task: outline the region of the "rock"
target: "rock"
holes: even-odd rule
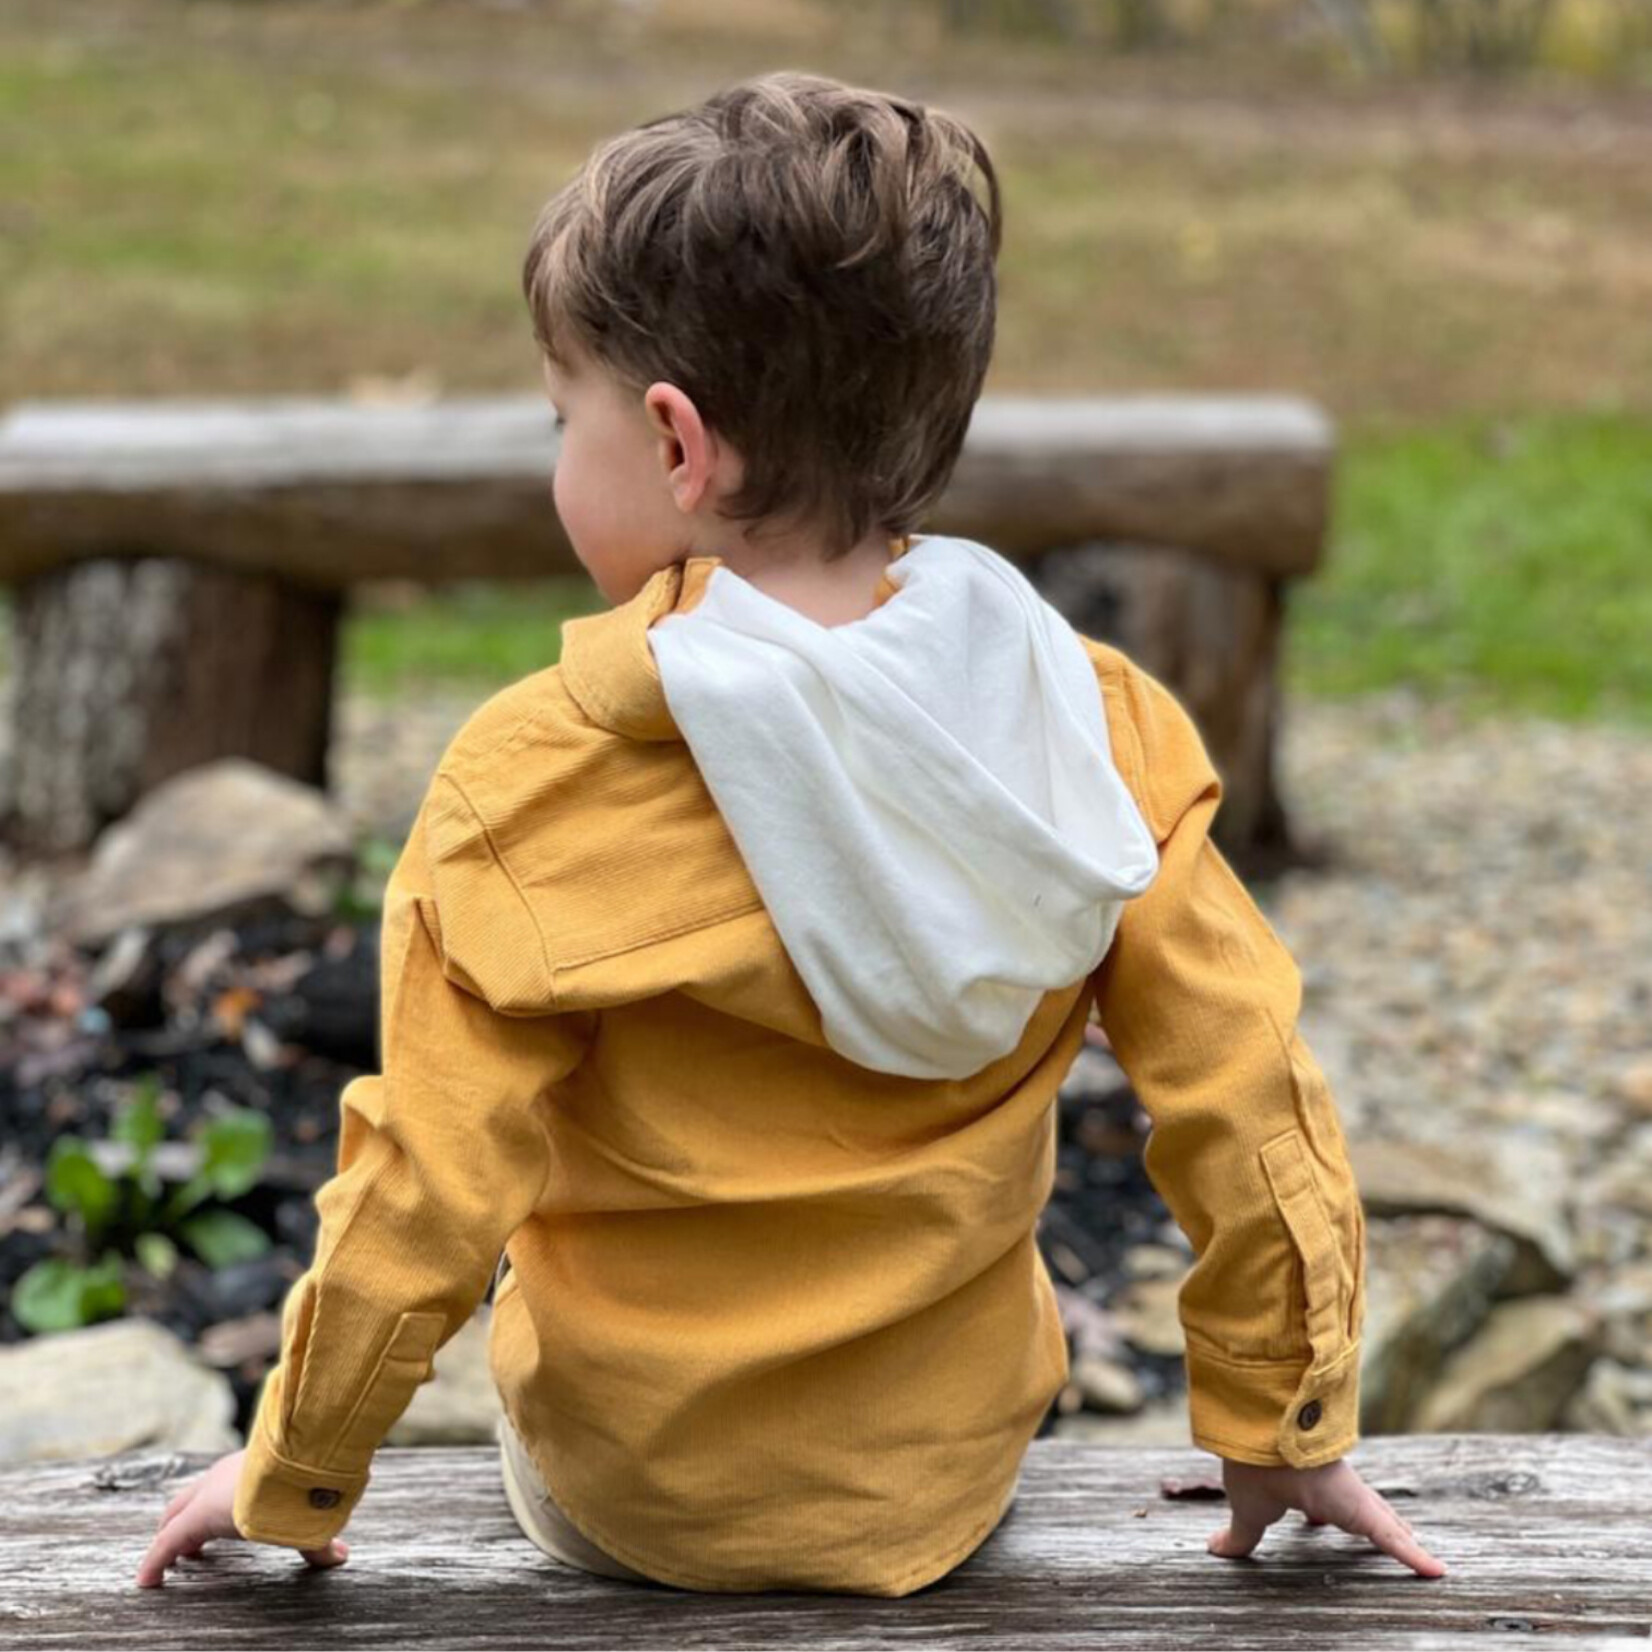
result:
[[[1125,1274],[1133,1280],[1151,1280],[1174,1278],[1179,1282],[1187,1273],[1191,1259],[1186,1248],[1179,1249],[1157,1244],[1137,1244],[1129,1247],[1124,1254],[1123,1263]]]
[[[1348,1152],[1368,1217],[1434,1213],[1464,1216],[1507,1235],[1517,1247],[1501,1291],[1509,1297],[1561,1290],[1569,1284],[1576,1267],[1575,1245],[1562,1201],[1571,1179],[1572,1166],[1560,1150],[1523,1137],[1501,1147],[1489,1140],[1468,1144],[1439,1140],[1351,1139]]]
[[[329,909],[354,864],[353,846],[342,815],[322,793],[245,759],[232,757],[188,769],[148,791],[129,815],[107,828],[96,841],[87,869],[60,889],[46,921],[81,947],[98,947],[128,928],[220,922],[272,905],[313,915]]]
[[[1618,1072],[1612,1085],[1615,1095],[1641,1114],[1652,1117],[1652,1056],[1644,1056],[1634,1060]]]
[[[1064,1093],[1070,1090],[1085,1100],[1104,1100],[1128,1086],[1128,1080],[1116,1058],[1108,1047],[1088,1039],[1078,1052],[1061,1087]],[[1106,1037],[1096,1026],[1094,1030],[1098,1039]]]
[[[1576,1232],[1577,1253],[1580,1264],[1604,1264],[1611,1269],[1631,1262],[1645,1250],[1648,1237],[1647,1218],[1612,1203],[1583,1203],[1577,1205]]]
[[[1598,1320],[1587,1308],[1559,1295],[1508,1301],[1497,1305],[1483,1327],[1451,1358],[1438,1383],[1419,1408],[1412,1428],[1418,1432],[1542,1432],[1557,1428],[1559,1418],[1582,1383],[1598,1347]]]
[[[191,1326],[199,1338],[209,1327],[277,1306],[301,1269],[291,1255],[276,1247],[262,1257],[213,1270],[185,1252],[164,1281],[155,1281],[137,1269],[129,1287],[135,1294],[131,1305],[156,1318]]]
[[[1637,1415],[1633,1395],[1625,1380],[1629,1373],[1623,1365],[1609,1358],[1600,1358],[1590,1367],[1584,1386],[1563,1409],[1561,1420],[1567,1430],[1634,1437],[1652,1427],[1652,1418],[1643,1429]]]
[[[1140,1411],[1144,1397],[1140,1381],[1129,1367],[1110,1360],[1084,1355],[1071,1362],[1070,1376],[1086,1407],[1094,1411],[1125,1414]]]
[[[1185,1340],[1179,1317],[1177,1302],[1183,1279],[1179,1277],[1136,1281],[1111,1298],[1108,1307],[1119,1322],[1127,1341],[1144,1352],[1159,1354],[1184,1354]]]
[[[1612,1272],[1602,1281],[1587,1288],[1584,1294],[1587,1300],[1606,1315],[1633,1316],[1652,1315],[1652,1257],[1647,1257]]]
[[[278,1306],[292,1283],[292,1260],[276,1248],[261,1257],[230,1264],[211,1270],[212,1301],[222,1320],[233,1320]]]
[[[197,1346],[200,1357],[215,1368],[230,1369],[251,1361],[258,1361],[265,1367],[274,1364],[280,1353],[282,1334],[281,1316],[276,1312],[259,1312],[236,1319],[225,1320],[206,1329],[200,1337]]]
[[[1110,1310],[1083,1292],[1055,1280],[1054,1287],[1064,1329],[1070,1341],[1074,1359],[1089,1356],[1117,1361],[1126,1357],[1128,1352],[1120,1324]]]
[[[1636,1365],[1621,1365],[1618,1381],[1631,1402],[1639,1408],[1652,1408],[1652,1345],[1643,1350],[1648,1357],[1649,1362]]]
[[[489,1365],[488,1348],[491,1309],[485,1305],[436,1353],[434,1376],[415,1391],[412,1401],[385,1438],[392,1446],[494,1444],[496,1423],[502,1409]]]
[[[1613,1207],[1642,1219],[1652,1217],[1652,1124],[1642,1124],[1637,1127],[1612,1160],[1582,1181],[1576,1196],[1580,1208]]]
[[[86,987],[87,1001],[102,1008],[116,1027],[158,1026],[165,1020],[161,990],[163,971],[149,932],[139,927],[122,930],[91,972]]]
[[[1360,1415],[1362,1429],[1373,1434],[1406,1433],[1426,1393],[1436,1383],[1450,1353],[1463,1344],[1486,1319],[1513,1264],[1516,1246],[1506,1235],[1487,1230],[1474,1221],[1447,1215],[1368,1218],[1365,1316]]]
[[[115,1320],[81,1330],[38,1336],[0,1351],[0,1465],[113,1454],[140,1447],[225,1453],[244,1443],[233,1425],[236,1395],[224,1377],[200,1364],[180,1338],[145,1318]]]

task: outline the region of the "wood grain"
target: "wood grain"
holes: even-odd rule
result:
[[[1355,1536],[1287,1514],[1243,1561],[1210,1556],[1205,1540],[1227,1520],[1217,1460],[1191,1448],[1117,1448],[1044,1437],[1030,1447],[1020,1493],[998,1532],[947,1578],[900,1600],[798,1593],[707,1594],[611,1581],[563,1568],[532,1546],[513,1524],[492,1448],[382,1449],[371,1487],[347,1532],[353,1555],[343,1568],[310,1572],[292,1551],[228,1542],[180,1564],[162,1588],[140,1590],[132,1580],[167,1498],[212,1460],[201,1455],[135,1454],[0,1472],[0,1647],[798,1648],[827,1649],[962,1646],[973,1648],[1448,1648],[1525,1644],[1537,1636],[1595,1648],[1652,1644],[1652,1455],[1647,1442],[1583,1434],[1380,1436],[1363,1440],[1350,1460],[1449,1568],[1444,1578],[1426,1580]],[[1217,1494],[1168,1496],[1160,1484],[1204,1478]]]

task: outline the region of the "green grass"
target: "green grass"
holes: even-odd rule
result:
[[[560,659],[560,630],[563,620],[607,606],[591,580],[576,574],[533,583],[468,581],[423,593],[407,604],[386,609],[369,598],[353,606],[344,629],[341,666],[345,691],[392,697],[422,683],[440,682],[486,689],[515,681]]]
[[[1430,694],[1453,694],[1470,710],[1525,710],[1565,719],[1598,717],[1652,723],[1652,422],[1617,413],[1568,413],[1498,419],[1463,416],[1428,428],[1346,435],[1339,470],[1329,558],[1319,574],[1290,588],[1286,687],[1297,694],[1346,695],[1406,684]]]

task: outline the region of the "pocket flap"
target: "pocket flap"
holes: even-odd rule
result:
[[[338,1432],[332,1450],[325,1455],[325,1466],[347,1473],[365,1471],[374,1450],[409,1403],[415,1390],[432,1375],[434,1356],[446,1323],[444,1314],[438,1311],[402,1312],[353,1408]]]
[[[1306,1306],[1307,1331],[1316,1366],[1330,1362],[1340,1350],[1339,1328],[1345,1323],[1341,1303],[1342,1281],[1335,1234],[1313,1181],[1311,1168],[1299,1131],[1294,1129],[1262,1146],[1261,1158],[1277,1206],[1286,1225],[1302,1263]]]
[[[422,1363],[433,1358],[440,1341],[445,1324],[445,1315],[436,1311],[405,1312],[401,1315],[386,1351],[386,1358]]]

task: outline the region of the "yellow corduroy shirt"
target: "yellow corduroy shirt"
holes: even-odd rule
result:
[[[319,1546],[343,1529],[367,1485],[373,1453],[509,1256],[491,1320],[491,1364],[507,1411],[561,1509],[602,1549],[661,1582],[712,1592],[789,1588],[902,1596],[945,1574],[982,1541],[1069,1369],[1057,1299],[1034,1238],[1056,1164],[1056,1099],[1093,1009],[1152,1123],[1145,1167],[1197,1254],[1180,1292],[1193,1442],[1238,1461],[1314,1467],[1355,1445],[1364,1289],[1364,1216],[1328,1082],[1298,1032],[1299,970],[1209,835],[1223,788],[1193,721],[1168,689],[1116,648],[1086,637],[1117,766],[1159,844],[1160,872],[1124,913],[1096,971],[1041,1000],[1016,1050],[965,1080],[918,1080],[859,1068],[834,1051],[668,710],[644,633],[661,616],[696,604],[719,558],[698,556],[658,572],[632,601],[565,624],[562,660],[490,698],[448,745],[387,888],[382,929],[381,1069],[344,1087],[337,1173],[315,1195],[321,1223],[313,1263],[285,1298],[281,1357],[262,1388],[234,1505],[236,1525],[252,1540]]]

